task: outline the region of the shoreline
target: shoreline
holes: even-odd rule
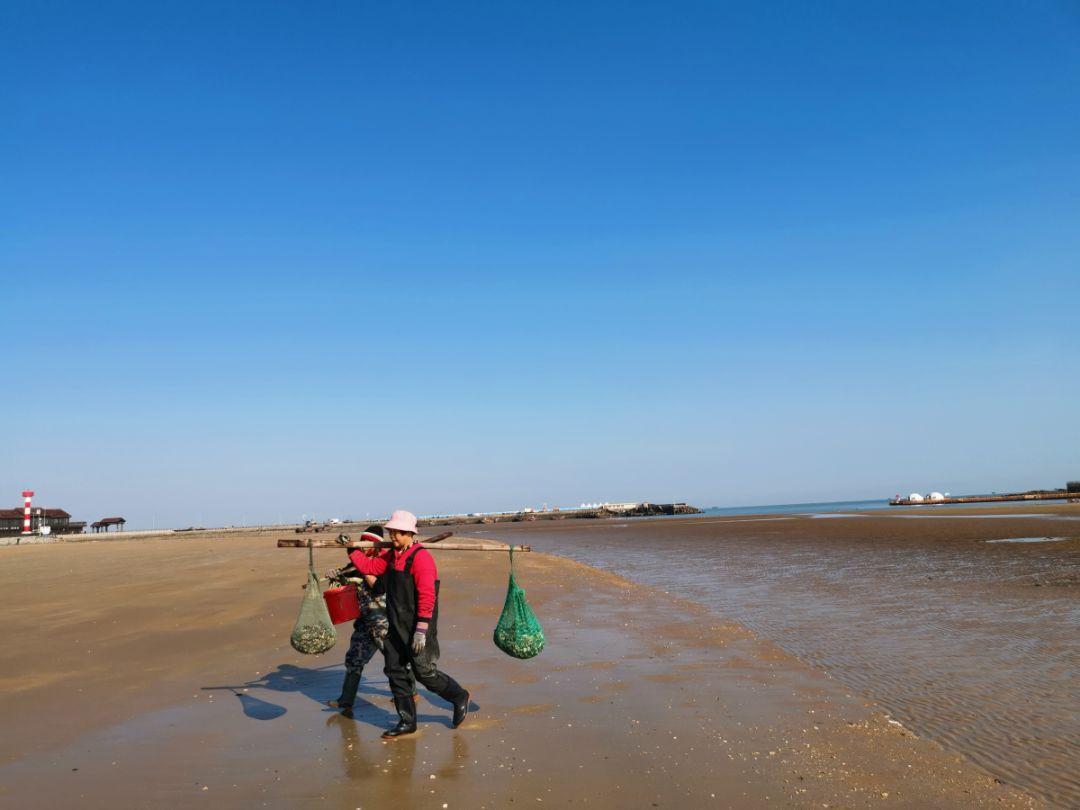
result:
[[[473,690],[479,709],[464,728],[451,732],[444,724],[448,710],[436,699],[421,698],[422,733],[388,746],[377,739],[390,714],[380,667],[364,674],[367,703],[352,722],[323,710],[317,702],[336,695],[348,633],[342,626],[338,645],[325,656],[305,658],[287,647],[306,561],[300,552],[274,549],[266,531],[147,544],[69,544],[28,547],[0,571],[0,582],[16,606],[8,620],[15,642],[0,654],[4,734],[0,796],[95,806],[197,805],[213,795],[214,806],[283,806],[321,798],[330,807],[375,806],[404,793],[416,807],[502,807],[510,797],[605,807],[647,802],[732,807],[872,805],[1039,807],[1040,803],[931,741],[919,739],[832,679],[705,608],[580,563],[536,552],[516,558],[520,578],[545,628],[549,646],[536,660],[520,662],[498,653],[489,639],[505,593],[506,562],[436,551],[443,582],[443,667]],[[338,550],[316,550],[317,571],[341,563]],[[51,573],[64,576],[62,591],[42,587]],[[237,691],[204,689],[232,685]]]
[[[480,516],[421,518],[418,523],[422,528],[471,527],[468,531],[487,532],[486,526],[499,525],[498,531],[507,530],[515,531],[540,522],[574,526],[601,526],[619,522],[668,524],[674,519],[680,523],[703,522],[740,522],[765,519],[805,519],[817,516],[893,518],[930,517],[957,519],[1000,514],[1014,515],[1019,519],[1048,516],[1057,516],[1080,519],[1080,502],[1019,501],[1000,505],[980,503],[913,504],[902,509],[892,509],[887,503],[871,509],[856,509],[849,512],[768,511],[768,507],[761,507],[762,511],[749,511],[709,513],[707,508],[667,515],[647,515],[604,513],[582,515],[580,509],[560,512],[512,513],[500,514],[498,521],[486,521]],[[138,529],[116,532],[20,536],[14,535],[0,537],[0,547],[65,543],[88,543],[157,538],[191,539],[229,535],[281,533],[285,536],[313,537],[319,535],[329,538],[341,533],[358,533],[373,521],[364,520],[321,527],[318,532],[304,532],[302,524],[264,524],[241,526]]]

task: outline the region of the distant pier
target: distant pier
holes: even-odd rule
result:
[[[1034,491],[1030,492],[964,496],[948,496],[934,499],[926,498],[914,500],[910,498],[894,498],[889,501],[891,506],[930,506],[948,504],[1048,501],[1057,500],[1076,501],[1080,502],[1080,492],[1060,490]]]

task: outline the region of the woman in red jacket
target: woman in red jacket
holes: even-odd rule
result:
[[[400,719],[397,725],[382,735],[385,740],[416,732],[416,707],[412,697],[413,688],[409,670],[411,665],[413,677],[428,689],[453,704],[453,728],[460,726],[468,712],[470,694],[453,679],[436,668],[439,652],[437,630],[439,582],[435,562],[429,551],[416,542],[417,518],[407,511],[395,511],[384,527],[394,547],[373,558],[367,557],[360,549],[350,553],[350,559],[359,572],[379,577],[385,586],[389,631],[385,640],[385,671]]]

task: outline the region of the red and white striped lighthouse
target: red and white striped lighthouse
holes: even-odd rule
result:
[[[24,518],[22,535],[31,534],[31,502],[34,492],[30,490],[26,490],[22,492],[24,499]]]

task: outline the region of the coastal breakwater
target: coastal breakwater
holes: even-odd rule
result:
[[[422,526],[432,526],[529,522],[543,520],[586,519],[669,516],[674,515],[701,514],[701,509],[681,502],[661,504],[644,502],[635,504],[605,505],[575,509],[525,510],[513,512],[491,513],[473,513],[465,515],[448,515],[422,518],[417,522]]]

